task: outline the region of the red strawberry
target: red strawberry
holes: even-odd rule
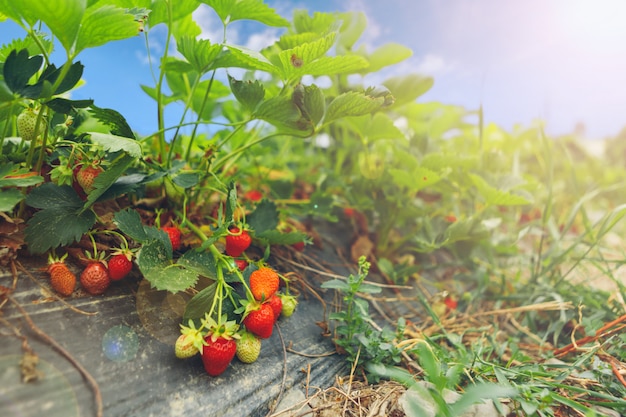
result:
[[[205,338],[206,345],[203,347],[202,356],[202,360],[207,373],[212,376],[218,376],[224,372],[236,354],[236,343],[234,339],[228,339],[221,336],[214,340],[210,335]]]
[[[104,293],[109,286],[111,281],[107,268],[101,261],[91,261],[85,268],[81,274],[80,278],[80,282],[85,291],[93,295],[98,295]]]
[[[263,197],[263,195],[260,191],[256,190],[249,190],[251,191],[247,191],[244,195],[244,198],[250,201],[255,202],[260,201]]]
[[[448,311],[455,310],[457,309],[458,303],[453,297],[449,296],[447,296],[443,301],[446,306],[448,310]]]
[[[88,194],[95,189],[94,182],[97,177],[104,171],[102,167],[96,164],[92,164],[88,165],[84,165],[76,174],[76,180],[83,190]]]
[[[258,306],[258,309],[250,311],[243,320],[243,323],[250,332],[261,338],[269,338],[272,333],[275,320],[273,309],[268,303],[263,303]]]
[[[60,258],[54,258],[51,254],[49,257],[49,264],[47,271],[50,276],[50,284],[55,291],[64,296],[68,296],[71,295],[75,288],[76,282],[76,275],[70,271],[64,261],[66,254]]]
[[[180,249],[181,245],[181,232],[179,228],[171,226],[167,227],[163,227],[162,230],[168,234],[171,244],[173,250],[176,251]]]
[[[123,279],[132,269],[132,254],[128,251],[119,251],[115,252],[108,262],[108,269],[110,278],[115,281]]]
[[[240,259],[235,259],[234,261],[240,271],[244,271],[247,267],[248,266],[248,262],[246,260]]]
[[[266,300],[276,293],[279,287],[279,276],[274,270],[268,267],[262,267],[250,274],[250,288],[253,295],[256,300]]]
[[[236,257],[240,256],[250,245],[252,240],[247,230],[241,230],[237,227],[232,227],[229,229],[229,233],[226,237],[226,252],[229,256]]]
[[[301,252],[304,250],[305,246],[305,242],[301,241],[302,242],[297,242],[291,245],[296,251]]]
[[[275,321],[278,320],[279,317],[282,311],[282,300],[279,296],[275,294],[269,298],[267,302],[271,307],[273,311],[274,315]]]

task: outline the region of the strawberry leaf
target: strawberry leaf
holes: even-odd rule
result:
[[[228,225],[234,221],[234,215],[237,205],[237,192],[235,182],[230,182],[227,193],[225,212],[225,216],[224,220]]]
[[[326,124],[337,119],[350,116],[358,116],[374,112],[382,107],[385,102],[385,97],[373,97],[361,92],[351,91],[342,94],[333,99],[331,103],[327,106],[326,116],[324,121]]]
[[[431,89],[434,84],[434,78],[415,74],[408,74],[387,79],[383,84],[391,93],[395,99],[394,106],[399,106],[404,104],[414,102],[419,97]]]
[[[32,253],[42,253],[50,249],[70,244],[80,239],[82,235],[88,231],[95,222],[96,218],[95,213],[90,210],[82,210],[83,203],[72,188],[67,186],[58,186],[52,183],[46,183],[30,191],[26,199],[26,204],[32,207],[41,209],[28,221],[25,233],[25,239]]]
[[[261,234],[269,230],[276,229],[279,221],[279,213],[275,203],[269,200],[264,199],[259,203],[254,211],[247,217],[247,221],[250,226],[255,232],[255,234]]]
[[[194,320],[201,318],[203,318],[208,311],[215,297],[216,286],[215,282],[199,292],[187,302],[183,316],[183,322],[187,322],[189,319]]]
[[[15,206],[25,197],[19,190],[15,189],[9,189],[0,191],[0,212],[8,212],[12,211]]]
[[[13,92],[22,95],[24,90],[28,86],[28,82],[33,75],[40,69],[43,62],[43,56],[37,55],[30,57],[27,49],[23,49],[19,51],[14,50],[10,52],[3,66],[3,72],[4,80],[8,88]]]
[[[502,190],[496,188],[488,184],[487,181],[478,175],[470,173],[469,175],[472,182],[477,189],[479,193],[485,200],[488,205],[508,206],[529,204],[532,202],[521,196]]]
[[[92,116],[111,128],[111,132],[113,135],[120,136],[127,138],[135,139],[135,135],[124,117],[118,112],[112,109],[100,108],[96,106],[91,106],[89,112]]]
[[[240,81],[229,75],[228,77],[231,89],[235,97],[243,106],[247,110],[251,112],[255,110],[258,104],[263,100],[265,93],[264,87],[258,80],[252,81]]]
[[[88,48],[100,46],[112,41],[124,39],[136,36],[139,32],[139,23],[135,21],[135,17],[131,14],[127,13],[125,9],[109,5],[89,7],[85,12],[80,23],[76,41],[74,48],[76,53]]]
[[[271,73],[276,73],[280,70],[259,52],[243,47],[235,45],[226,45],[228,50],[222,52],[222,53],[214,63],[214,68],[221,68],[236,67],[254,70],[259,70]]]
[[[172,261],[172,257],[171,246],[168,248],[161,239],[156,240],[152,240],[144,244],[137,258],[137,264],[145,279],[157,290],[165,290],[174,293],[188,289],[197,282],[198,276],[196,272]]]
[[[209,251],[195,250],[189,250],[178,259],[178,264],[179,264],[200,275],[208,278],[215,279],[216,275],[216,263],[214,257]]]
[[[288,21],[279,15],[270,7],[261,0],[240,0],[236,1],[230,0],[204,0],[203,2],[213,8],[224,24],[238,20],[254,20],[265,24],[269,26],[280,27],[285,27],[289,25]]]
[[[109,165],[107,169],[96,177],[94,181],[94,189],[88,196],[87,200],[84,205],[84,209],[91,207],[105,192],[126,170],[135,160],[135,158],[127,154],[122,154]],[[112,135],[97,134],[96,137],[112,137]],[[110,149],[116,147],[116,143],[110,143],[107,145]]]
[[[367,57],[369,61],[369,67],[367,68],[367,72],[376,72],[384,67],[398,63],[407,59],[412,56],[413,53],[411,49],[403,45],[395,43],[389,43],[379,47]]]
[[[194,37],[186,36],[177,39],[177,49],[188,62],[194,70],[200,74],[207,72],[221,52],[222,48],[222,44],[211,44],[210,40],[206,39],[197,39]]]
[[[140,243],[145,241],[148,239],[148,235],[142,222],[139,213],[135,210],[129,208],[118,212],[114,216],[114,221],[120,231],[135,241]]]
[[[35,16],[44,23],[50,30],[54,36],[59,41],[66,51],[71,51],[74,45],[85,10],[86,1],[48,0],[44,2],[37,0],[22,0],[18,2],[12,2],[13,7],[23,16]]]

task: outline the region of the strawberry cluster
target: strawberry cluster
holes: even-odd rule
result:
[[[267,266],[263,265],[251,273],[247,282],[243,282],[248,291],[248,297],[241,301],[242,307],[237,310],[239,322],[235,320],[230,320],[224,315],[218,314],[218,321],[212,318],[211,313],[207,313],[201,321],[200,327],[196,328],[194,323],[191,319],[187,325],[181,325],[181,333],[175,344],[175,354],[178,358],[185,359],[201,353],[205,371],[212,376],[217,376],[224,372],[235,356],[243,363],[252,363],[257,360],[261,352],[262,339],[270,338],[273,332],[274,323],[281,317],[288,317],[292,315],[298,302],[295,297],[286,293],[282,294],[278,293],[281,278],[275,270]],[[220,292],[216,290],[216,297],[220,297]]]

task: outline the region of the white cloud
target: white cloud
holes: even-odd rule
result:
[[[271,45],[276,42],[279,38],[278,33],[278,29],[274,28],[269,28],[261,32],[253,33],[250,35],[245,43],[245,47],[254,50],[258,51],[263,49]]]
[[[443,56],[431,53],[426,55],[422,57],[416,57],[417,63],[413,70],[413,71],[421,74],[430,75],[440,75],[448,72],[454,70],[454,65],[446,60]]]
[[[201,29],[201,33],[198,37],[201,39],[207,39],[214,43],[220,43],[223,41],[224,33],[222,22],[212,9],[207,4],[201,4],[192,14],[193,19]],[[228,43],[237,43],[239,40],[238,33],[234,31],[228,31]]]

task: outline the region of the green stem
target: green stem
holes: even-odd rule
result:
[[[203,101],[197,114],[198,116],[198,121],[200,121],[202,114],[208,100],[209,95],[212,88],[216,72],[216,70],[214,70],[211,76],[207,89],[203,98]],[[198,124],[196,124],[193,129],[185,157],[185,160],[189,160],[190,155],[191,151],[196,135],[198,127]],[[193,97],[193,94],[190,96]],[[198,76],[198,80],[200,79]]]
[[[170,168],[170,161],[167,160],[167,156],[164,125],[164,109],[162,89],[163,87],[163,82],[165,75],[165,71],[161,69],[156,87],[157,105],[157,121],[159,132],[159,150],[161,158],[161,162],[164,163],[166,167]],[[167,6],[167,17],[168,15],[167,33],[163,56],[161,60],[161,65],[168,55],[169,46],[171,42],[172,32],[171,34],[172,20],[172,10],[171,1],[166,0]]]

